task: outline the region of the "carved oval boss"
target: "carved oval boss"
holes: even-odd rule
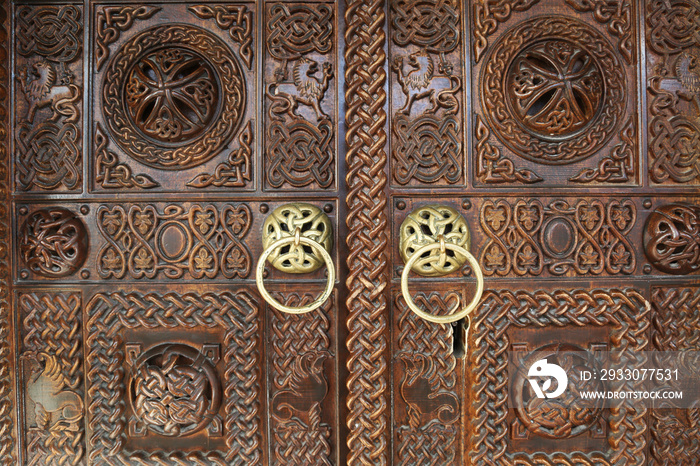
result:
[[[151,28],[139,34],[123,45],[113,57],[106,71],[103,87],[104,116],[115,140],[124,151],[139,162],[156,168],[177,170],[191,168],[209,160],[226,146],[239,126],[245,110],[245,87],[243,75],[238,61],[223,41],[203,29],[179,24]]]

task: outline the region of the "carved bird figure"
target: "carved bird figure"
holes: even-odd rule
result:
[[[80,396],[74,392],[65,389],[65,384],[61,370],[61,366],[55,356],[41,352],[36,358],[37,362],[45,361],[44,369],[39,368],[33,371],[27,386],[27,394],[35,404],[35,418],[38,428],[45,430],[57,427],[72,430],[77,430],[77,423],[83,415],[83,402]],[[57,420],[51,425],[52,418]]]

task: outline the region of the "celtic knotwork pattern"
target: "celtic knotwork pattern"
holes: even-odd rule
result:
[[[349,331],[347,346],[350,355],[347,362],[348,372],[347,424],[349,431],[347,442],[350,451],[347,462],[350,466],[362,465],[367,466],[386,465],[390,462],[389,439],[390,424],[389,401],[388,330],[387,326],[388,306],[386,288],[389,281],[388,254],[388,216],[385,169],[387,162],[385,147],[388,138],[384,129],[387,117],[385,107],[387,96],[384,86],[386,81],[385,22],[384,1],[349,0],[346,5],[345,17],[346,139],[347,186],[348,268],[347,326]]]
[[[461,129],[457,120],[452,116],[438,117],[431,115],[422,115],[411,121],[403,116],[398,116],[394,121],[394,132],[397,138],[393,152],[393,174],[395,181],[402,185],[408,184],[411,180],[415,179],[424,184],[431,184],[439,181],[444,178],[447,183],[452,184],[462,181],[462,158]]]
[[[490,464],[514,463],[531,466],[540,464],[575,465],[645,464],[647,410],[639,408],[624,400],[611,409],[608,424],[608,443],[615,446],[604,452],[580,453],[523,453],[509,449],[508,438],[508,388],[504,381],[508,379],[508,352],[511,347],[508,332],[509,328],[539,328],[571,326],[606,327],[610,329],[610,341],[614,351],[643,351],[647,349],[650,305],[636,290],[542,291],[533,293],[496,290],[485,292],[480,305],[472,319],[472,333],[469,346],[474,349],[470,357],[471,375],[470,380],[474,381],[472,400],[466,416],[472,420],[474,428],[470,458],[472,464]]]
[[[20,359],[24,366],[25,380],[22,386],[26,387],[24,432],[29,465],[68,464],[80,464],[85,453],[82,395],[84,388],[81,297],[79,293],[23,293],[18,296],[18,308],[22,321],[22,342]]]
[[[279,188],[287,185],[295,188],[299,188],[315,184],[323,188],[327,188],[331,186],[334,180],[335,159],[334,154],[334,133],[333,128],[328,120],[322,120],[316,127],[305,120],[293,120],[289,122],[273,122],[268,129],[268,139],[266,155],[266,180],[271,187]]]
[[[435,53],[448,53],[456,49],[460,40],[460,6],[456,0],[393,0],[390,2],[391,8],[392,40],[398,45],[403,47],[412,44],[424,47],[429,51]]]
[[[394,301],[398,314],[396,353],[399,362],[396,371],[401,381],[398,386],[400,397],[395,398],[394,414],[397,418],[398,452],[400,464],[460,464],[456,438],[460,428],[461,391],[457,382],[456,364],[457,360],[453,351],[453,326],[431,323],[417,316],[409,309],[400,293],[396,293]],[[456,292],[417,292],[413,298],[417,305],[437,315],[445,315],[463,298]],[[398,412],[398,402],[403,405]]]
[[[97,222],[99,230],[106,242],[99,250],[96,261],[99,275],[102,279],[151,278],[162,276],[172,279],[188,276],[196,279],[207,278],[211,279],[222,275],[226,278],[246,278],[250,273],[252,261],[250,252],[244,242],[252,222],[252,216],[248,205],[227,205],[219,207],[208,205],[194,205],[187,207],[176,205],[159,206],[145,205],[101,206],[97,211]]]
[[[268,50],[272,57],[279,60],[288,60],[297,59],[307,53],[314,52],[321,54],[325,54],[331,51],[334,42],[333,29],[333,10],[331,6],[324,4],[292,5],[288,4],[278,3],[272,5],[268,13],[267,28],[267,42]]]
[[[17,129],[16,146],[17,155],[15,168],[17,185],[18,189],[25,191],[36,187],[45,190],[57,188],[62,185],[67,189],[72,190],[80,187],[81,179],[81,149],[82,145],[79,128],[70,122],[59,125],[51,122],[44,122],[33,126],[21,122]]]
[[[109,45],[119,40],[121,33],[131,28],[135,20],[145,20],[150,18],[162,8],[142,5],[140,6],[109,6],[98,8],[96,15],[95,52],[94,50],[95,64],[95,69],[99,72],[108,59],[110,54]]]
[[[583,169],[575,176],[568,180],[577,183],[603,182],[614,183],[619,183],[626,182],[635,176],[635,166],[636,128],[636,121],[631,117],[620,134],[621,142],[612,148],[610,155],[602,159],[594,169],[588,168]]]
[[[88,244],[88,236],[83,221],[72,212],[63,208],[57,207],[50,209],[43,209],[32,212],[21,227],[19,245],[20,254],[27,268],[35,274],[52,278],[68,276],[77,271],[86,259]]]
[[[593,12],[594,19],[603,24],[607,24],[607,28],[610,33],[618,38],[618,49],[630,65],[636,61],[634,43],[634,35],[633,27],[635,20],[633,17],[634,3],[629,0],[615,0],[612,2],[604,0],[565,0],[575,10],[583,12]]]
[[[603,36],[591,28],[576,20],[557,17],[539,17],[521,24],[505,34],[490,52],[490,56],[482,70],[482,105],[486,116],[499,139],[518,155],[538,163],[561,164],[576,162],[591,156],[612,137],[625,108],[626,96],[626,80],[619,60]]]
[[[109,140],[98,122],[95,128],[94,138],[95,150],[95,183],[99,184],[101,188],[108,189],[133,188],[150,189],[161,186],[148,175],[142,173],[133,175],[130,167],[126,164],[120,162],[117,154],[109,149]]]
[[[15,425],[15,376],[17,368],[13,354],[13,341],[14,317],[9,300],[11,295],[9,281],[10,273],[9,254],[0,256],[0,314],[0,457],[9,465],[17,462],[15,447],[17,443]],[[8,130],[10,110],[9,101],[11,93],[9,34],[7,27],[9,23],[8,4],[2,3],[0,7],[0,173],[5,174],[0,177],[0,235],[0,248],[9,251],[11,242],[9,189],[11,177],[9,166],[10,154],[8,148],[10,147]]]
[[[221,424],[217,414],[221,400],[221,386],[213,365],[215,361],[211,361],[190,345],[174,344],[163,344],[150,349],[133,361],[130,388],[132,402],[138,422],[143,423],[146,428],[158,434],[168,436],[185,436],[205,428],[215,419],[215,424]],[[221,432],[218,425],[215,432]],[[137,430],[143,430],[141,425]]]
[[[700,287],[652,287],[651,293],[653,309],[651,338],[655,349],[659,351],[700,351]],[[674,459],[675,464],[693,464],[700,453],[700,409],[696,406],[689,409],[676,410],[672,409],[652,409],[651,414],[651,425],[650,456],[658,464],[667,464],[670,458]]]
[[[496,32],[500,23],[506,22],[514,12],[524,12],[541,0],[480,0],[472,3],[473,9],[473,27],[474,33],[473,42],[475,61],[479,62],[484,52],[488,46],[488,40],[489,36]]]
[[[131,157],[149,166],[164,169],[186,169],[206,162],[223,149],[236,132],[245,111],[246,91],[242,72],[237,60],[223,41],[205,30],[189,26],[174,24],[149,29],[134,37],[117,51],[106,70],[102,93],[103,112],[109,129],[116,141]],[[150,98],[154,105],[139,105]],[[222,101],[215,105],[215,100]]]
[[[70,62],[79,56],[82,50],[82,11],[77,7],[72,5],[60,6],[45,6],[21,6],[16,10],[17,51],[24,56],[29,56],[36,53],[50,60],[65,63]]]
[[[253,36],[252,32],[253,28],[253,12],[243,5],[194,5],[187,8],[197,16],[204,19],[214,18],[218,27],[224,30],[228,30],[230,38],[240,44],[240,55],[248,69],[252,69],[253,61],[254,57],[252,48]]]
[[[253,168],[251,162],[253,154],[253,133],[252,128],[253,122],[252,120],[247,123],[245,128],[238,136],[239,147],[231,151],[227,157],[227,161],[216,166],[213,174],[205,173],[200,173],[193,179],[186,185],[198,189],[210,188],[220,188],[245,187],[252,179],[252,174]]]
[[[88,420],[91,430],[89,460],[93,462],[111,458],[122,463],[176,463],[196,465],[258,464],[262,462],[262,446],[260,366],[260,331],[259,312],[256,302],[245,292],[216,291],[212,292],[179,294],[97,293],[86,307],[90,332],[87,339]],[[164,330],[190,331],[196,328],[223,330],[223,387],[225,451],[167,452],[130,452],[125,449],[127,430],[125,398],[127,394],[124,365],[124,332]]]
[[[573,205],[564,200],[558,200],[546,205],[538,200],[519,200],[514,204],[505,200],[488,201],[482,205],[480,217],[481,224],[490,240],[481,253],[480,262],[485,275],[539,275],[545,270],[554,276],[567,276],[591,274],[598,275],[605,273],[612,275],[633,273],[636,267],[635,250],[629,236],[636,222],[636,205],[630,200],[604,202],[597,200],[581,200]]]
[[[271,352],[272,379],[271,396],[271,421],[274,438],[273,449],[276,461],[281,464],[333,465],[331,453],[331,427],[329,422],[334,418],[332,412],[323,412],[322,402],[328,395],[329,388],[324,371],[324,366],[333,359],[330,315],[332,315],[335,297],[330,297],[322,307],[306,314],[286,314],[270,308]],[[310,304],[314,299],[314,293],[275,293],[275,299],[287,306],[299,307]]]
[[[653,211],[648,217],[644,231],[644,246],[646,255],[653,266],[664,272],[672,274],[688,274],[700,270],[700,207],[686,204],[672,204],[662,206]]]

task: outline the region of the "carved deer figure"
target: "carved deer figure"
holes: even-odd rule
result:
[[[454,94],[459,90],[460,82],[458,78],[450,76],[435,76],[433,59],[424,48],[409,55],[408,65],[412,68],[405,74],[403,57],[397,57],[391,67],[397,74],[397,78],[403,92],[406,96],[406,103],[398,112],[409,116],[415,102],[428,97],[433,106],[427,112],[434,113],[442,106],[448,109],[448,113],[456,113],[458,104]]]
[[[307,105],[312,108],[318,121],[330,118],[321,108],[321,103],[333,75],[331,63],[324,63],[321,80],[315,76],[318,71],[318,63],[308,58],[303,57],[296,61],[293,70],[293,83],[286,82],[272,83],[268,89],[268,96],[274,100],[270,110],[274,113],[289,113],[294,117],[300,117],[296,112],[299,104]],[[287,102],[278,102],[282,98]]]
[[[27,385],[27,394],[35,404],[35,420],[38,428],[44,430],[77,430],[79,422],[83,415],[83,403],[81,397],[73,391],[65,390],[65,383],[61,370],[61,366],[55,356],[41,352],[36,356],[32,353],[22,356],[23,359],[32,359],[39,366],[33,369]],[[40,366],[41,360],[45,362],[43,370]]]
[[[67,117],[66,122],[76,122],[79,118],[77,103],[80,96],[80,89],[72,83],[57,85],[57,72],[48,61],[42,60],[32,65],[32,73],[28,71],[27,67],[23,67],[18,71],[20,87],[28,103],[27,113],[24,119],[33,122],[37,109],[51,105],[54,111],[50,121],[55,121],[61,116]]]
[[[277,420],[282,422],[289,421],[301,422],[306,426],[310,426],[312,422],[311,417],[320,404],[326,397],[328,390],[328,384],[324,374],[324,361],[330,356],[329,352],[308,352],[296,357],[290,368],[289,381],[288,387],[277,392],[272,399],[272,411]]]
[[[400,393],[408,407],[409,424],[414,428],[418,428],[436,420],[444,424],[449,424],[455,421],[459,414],[459,400],[454,394],[440,391],[440,385],[436,367],[430,357],[422,354],[399,354],[399,359],[404,365],[404,375],[400,387]]]

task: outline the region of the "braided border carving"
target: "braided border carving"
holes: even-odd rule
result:
[[[347,346],[349,351],[348,368],[348,410],[347,425],[350,431],[347,441],[350,451],[347,460],[348,465],[386,465],[389,461],[389,381],[387,323],[388,302],[385,292],[389,280],[388,257],[386,175],[386,92],[385,11],[384,0],[348,0],[345,14],[346,106],[346,141],[348,228],[347,244],[349,248],[347,285],[349,290],[347,305],[349,312],[347,323],[349,331]]]
[[[0,256],[0,463],[6,465],[12,465],[16,463],[14,452],[15,443],[13,389],[14,384],[13,375],[15,373],[11,347],[12,340],[10,317],[10,304],[9,300],[10,290],[9,280],[10,268],[8,254],[10,241],[9,214],[9,182],[10,172],[8,166],[8,150],[9,144],[8,133],[9,63],[8,32],[5,27],[9,22],[7,11],[7,2],[0,4],[0,200],[0,248],[3,252]]]
[[[85,308],[89,318],[87,328],[91,330],[87,340],[86,368],[88,385],[87,400],[91,435],[89,439],[89,460],[102,464],[181,464],[196,465],[261,464],[263,460],[262,446],[260,362],[260,327],[258,306],[246,291],[224,292],[148,294],[118,292],[109,294],[97,293]],[[153,330],[161,328],[188,330],[196,328],[224,329],[224,384],[225,437],[227,452],[126,452],[125,447],[127,439],[127,425],[125,401],[124,341],[121,332],[123,328]]]
[[[615,464],[642,465],[646,462],[646,409],[636,409],[625,400],[610,410],[608,444],[616,446],[605,452],[594,452],[587,454],[580,452],[543,454],[508,453],[507,371],[509,343],[507,331],[510,326],[524,328],[604,326],[611,328],[610,340],[614,351],[644,351],[649,343],[648,336],[650,305],[636,290],[610,290],[540,291],[532,293],[497,290],[485,292],[480,306],[472,322],[473,342],[469,344],[474,350],[470,357],[473,392],[467,418],[472,420],[474,435],[471,440],[470,456],[472,464],[502,464],[537,465],[541,464],[578,465],[584,464],[607,465]]]

